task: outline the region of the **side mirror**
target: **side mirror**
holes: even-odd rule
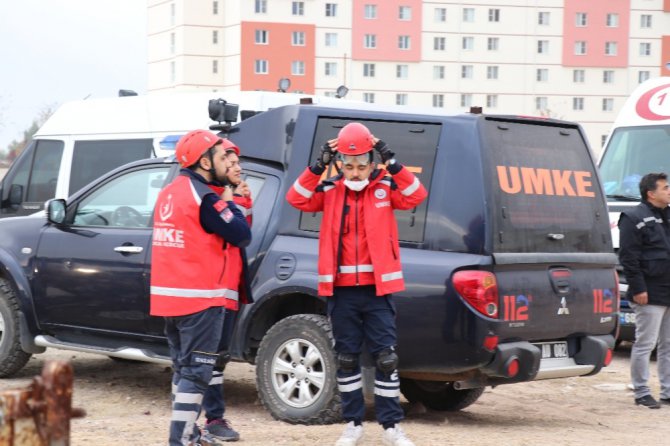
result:
[[[12,184],[10,188],[9,197],[9,204],[12,206],[19,206],[23,201],[23,186],[18,184]]]
[[[51,223],[59,225],[64,223],[66,215],[66,201],[63,199],[51,199],[46,202],[46,212],[47,220]]]

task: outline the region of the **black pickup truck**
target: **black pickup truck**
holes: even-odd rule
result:
[[[418,175],[429,191],[429,198],[417,208],[397,213],[406,290],[396,295],[398,322],[401,389],[406,398],[437,410],[460,410],[478,399],[486,386],[553,378],[594,374],[609,363],[617,328],[618,297],[607,210],[594,162],[580,126],[569,122],[523,117],[474,114],[438,115],[396,108],[347,109],[304,104],[277,108],[253,116],[232,127],[228,136],[242,148],[244,172],[254,197],[253,241],[247,249],[255,303],[241,308],[230,348],[231,359],[256,364],[259,396],[274,417],[294,423],[328,423],[339,419],[332,339],[323,299],[317,296],[317,246],[320,214],[301,213],[286,203],[284,194],[317,153],[320,146],[350,120],[363,122],[396,151],[398,160]],[[157,192],[178,174],[178,165],[171,159],[152,159],[125,165],[93,182],[66,200],[48,201],[47,214],[0,220],[0,376],[7,377],[18,371],[32,355],[49,347],[99,353],[113,357],[167,363],[168,353],[161,319],[148,316],[151,222]]]

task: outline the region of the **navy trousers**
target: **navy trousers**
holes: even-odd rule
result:
[[[223,321],[223,307],[213,307],[194,314],[183,316],[165,318],[165,329],[173,365],[172,394],[172,412],[169,442],[170,446],[188,445],[199,434],[195,423],[200,412],[204,393],[207,389],[212,376],[212,371],[218,356],[217,351],[221,336]]]
[[[225,410],[225,403],[223,386],[224,376],[224,368],[215,366],[213,370],[212,377],[203,398],[202,408],[205,414],[207,421],[224,418]],[[233,330],[238,312],[231,310],[225,310],[223,325],[222,334],[218,348],[218,353],[227,352],[229,348]]]
[[[328,312],[335,341],[335,350],[338,355],[343,354],[355,355],[359,357],[358,365],[351,371],[343,370],[338,363],[337,379],[342,401],[342,411],[345,421],[362,422],[365,412],[360,363],[360,354],[364,340],[375,362],[380,352],[389,349],[394,350],[397,342],[395,316],[395,309],[391,295],[383,296],[375,296],[375,286],[354,286],[352,287],[335,287],[334,296],[328,299]],[[384,426],[394,425],[403,419],[403,413],[399,401],[400,394],[399,381],[397,370],[385,374],[377,368],[375,374],[375,409],[377,421]]]

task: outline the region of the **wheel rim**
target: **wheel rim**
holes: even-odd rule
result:
[[[319,397],[323,391],[325,384],[325,361],[321,352],[309,341],[297,338],[288,340],[277,349],[272,359],[272,383],[277,396],[286,404],[296,408],[303,408],[312,405]]]
[[[0,342],[2,342],[4,336],[5,328],[5,320],[1,312],[0,314]]]

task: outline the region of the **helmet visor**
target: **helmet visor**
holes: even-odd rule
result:
[[[344,165],[357,163],[359,165],[366,165],[370,164],[371,160],[370,152],[358,155],[348,155],[339,153],[339,159]]]

